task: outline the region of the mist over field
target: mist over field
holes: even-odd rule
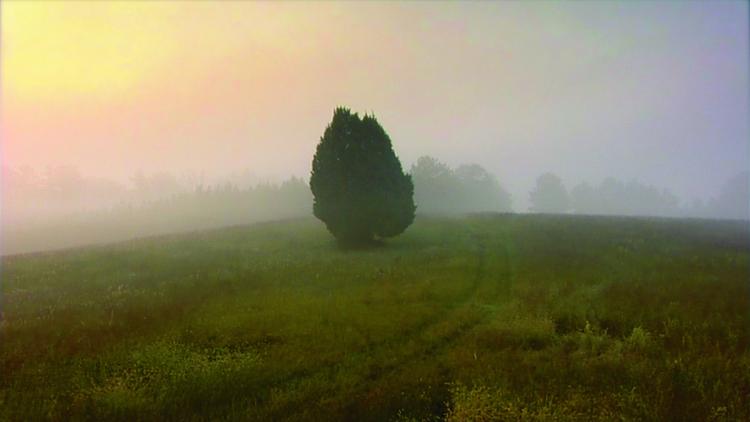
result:
[[[2,223],[5,253],[67,244],[56,230],[93,233],[105,240],[311,214],[310,197],[302,188],[309,178],[312,153],[335,106],[344,105],[362,113],[374,113],[387,130],[406,171],[423,171],[415,176],[418,213],[502,211],[747,219],[749,170],[747,5],[742,2],[626,3],[610,2],[543,3],[375,3],[265,4],[145,3],[119,4],[8,2],[2,9]],[[559,178],[567,196],[553,208],[536,206],[531,199],[539,177],[547,173]],[[255,190],[277,191],[285,181],[296,186],[276,195]],[[21,248],[30,236],[37,239]]]
[[[311,216],[312,198],[306,180],[294,177],[279,181],[259,179],[250,172],[238,173],[209,184],[193,174],[178,176],[165,172],[150,175],[136,174],[127,185],[109,179],[84,177],[73,167],[58,167],[39,174],[28,168],[19,171],[9,170],[4,174],[2,222],[3,253],[11,254],[122,240],[138,237]],[[528,209],[519,209],[515,199],[494,175],[478,165],[461,165],[455,170],[431,157],[421,157],[409,170],[415,185],[415,200],[419,215],[453,215],[482,212],[517,212],[569,213],[589,215],[680,217],[747,220],[750,201],[747,171],[727,181],[718,194],[706,201],[696,200],[686,203],[667,190],[632,181],[626,183],[609,177],[594,185],[584,182],[571,188],[560,185],[562,197],[553,189],[547,193],[537,185],[529,194],[532,204]]]

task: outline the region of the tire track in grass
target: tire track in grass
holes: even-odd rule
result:
[[[363,347],[358,351],[348,354],[345,361],[332,362],[296,370],[280,378],[273,379],[268,382],[256,384],[254,389],[274,390],[293,383],[301,383],[305,381],[327,373],[335,373],[345,366],[356,366],[364,357],[375,355],[403,343],[405,339],[413,337],[432,328],[449,319],[452,314],[474,298],[484,272],[485,258],[484,243],[477,243],[480,247],[475,256],[477,256],[476,273],[467,289],[463,290],[455,304],[443,308],[432,318],[427,319],[411,328],[378,342]],[[268,401],[266,397],[257,401],[256,404],[262,404]]]
[[[459,323],[438,336],[433,342],[428,340],[414,350],[401,356],[399,347],[391,350],[386,347],[400,340],[402,344],[405,337],[410,337],[418,331],[422,333],[438,329],[440,325],[454,320],[453,316],[461,316],[465,311],[470,314],[478,296],[480,286],[486,281],[488,256],[487,247],[487,236],[478,234],[473,227],[472,237],[476,240],[478,262],[470,289],[457,305],[446,311],[443,318],[439,318],[421,329],[407,335],[403,335],[377,348],[393,356],[377,359],[388,363],[380,366],[376,374],[370,374],[361,380],[361,387],[349,392],[352,397],[361,398],[378,382],[396,374],[419,360],[432,359],[444,352],[471,334],[471,330],[488,317],[480,312],[467,318],[458,318]],[[334,396],[339,387],[334,383],[332,386],[315,389],[286,403],[284,407],[268,415],[269,419],[300,419],[304,405],[322,397]],[[335,374],[348,372],[364,363],[354,357],[343,363],[326,368],[321,368],[317,375],[327,372],[330,379],[335,379]],[[510,238],[506,233],[505,240],[506,248],[502,248],[504,259],[497,262],[503,262],[506,271],[498,274],[498,281],[510,282],[513,276],[507,244]],[[350,400],[350,405],[358,400]],[[495,288],[495,296],[499,293]],[[367,354],[375,354],[370,350]]]
[[[489,253],[486,241],[481,242],[481,251],[484,263],[477,275],[477,284],[485,284],[480,282],[504,284],[504,287],[496,286],[492,288],[492,295],[481,299],[495,299],[495,302],[499,298],[510,299],[510,290],[515,274],[515,269],[513,265],[514,249],[512,243],[512,237],[509,230],[505,229],[495,237],[501,242],[495,253]],[[430,360],[435,361],[439,357],[449,352],[451,348],[459,344],[468,337],[472,335],[472,330],[492,317],[486,312],[480,312],[473,320],[463,322],[453,329],[443,338],[439,341],[427,344],[422,353],[414,353],[410,358],[405,360],[399,365],[394,365],[389,372],[385,373],[371,384],[365,384],[355,392],[355,397],[364,397],[377,386],[377,382],[384,381],[388,378],[397,376],[399,372],[408,371],[412,365],[420,360]],[[485,263],[489,262],[503,263],[500,271],[494,274],[487,271],[493,267]],[[356,420],[366,420],[367,412],[355,407],[353,411],[359,411]],[[477,303],[467,301],[464,305],[469,307]],[[478,300],[478,288],[473,299]],[[497,258],[490,262],[491,257]],[[356,400],[351,401],[353,405]]]

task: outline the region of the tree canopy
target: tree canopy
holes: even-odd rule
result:
[[[571,191],[571,206],[574,212],[581,214],[632,215],[672,216],[680,214],[678,198],[667,189],[659,189],[653,186],[645,185],[637,181],[632,181],[625,183],[609,176],[603,180],[598,186],[592,186],[586,182],[576,185]]]
[[[568,193],[560,178],[556,175],[552,173],[546,173],[537,178],[535,188],[530,193],[531,211],[542,213],[562,213],[567,212],[570,207],[570,201]]]
[[[320,140],[313,160],[310,187],[314,197],[313,212],[316,217],[323,221],[330,232],[343,244],[369,243],[376,238],[392,237],[401,233],[413,222],[416,209],[413,199],[414,187],[410,176],[403,172],[401,164],[392,147],[391,140],[374,116],[366,115],[361,118],[346,108],[340,107],[335,110],[331,121]]]
[[[494,211],[507,212],[511,211],[511,198],[509,193],[505,191],[494,176],[482,167],[476,164],[464,164],[454,170],[445,164],[432,157],[422,156],[412,166],[410,171],[415,185],[415,199],[420,212],[437,213],[457,213],[477,211]]]

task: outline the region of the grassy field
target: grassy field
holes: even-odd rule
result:
[[[750,420],[750,234],[746,223],[558,216],[483,215],[452,219],[421,218],[403,235],[375,249],[340,251],[319,222],[308,219],[130,241],[109,246],[3,258],[2,289],[5,319],[0,324],[0,419],[7,420],[317,420],[596,420]]]

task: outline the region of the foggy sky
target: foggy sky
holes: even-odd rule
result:
[[[202,171],[210,175],[248,169],[265,176],[308,176],[314,149],[336,106],[343,105],[361,112],[374,112],[391,137],[405,169],[421,155],[431,155],[451,165],[478,163],[496,174],[513,196],[515,210],[525,210],[529,191],[539,173],[556,172],[569,188],[583,180],[597,182],[607,175],[669,188],[685,200],[714,196],[729,177],[750,167],[748,141],[748,11],[746,2],[556,2],[322,3],[190,2],[53,3],[2,2],[2,164],[38,167],[61,164],[77,166],[84,174],[125,180],[137,171]]]

